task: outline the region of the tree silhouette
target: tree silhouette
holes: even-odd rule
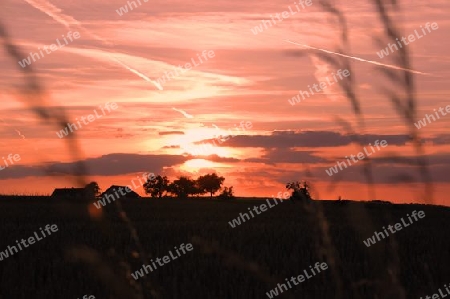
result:
[[[186,198],[190,195],[196,194],[198,193],[198,189],[196,185],[196,181],[191,179],[190,177],[182,176],[175,180],[168,186],[169,192],[175,195],[179,198]]]
[[[143,184],[143,187],[146,194],[150,194],[152,198],[158,197],[160,200],[164,194],[168,191],[169,181],[169,179],[165,176],[158,175],[153,179],[148,178],[146,183]]]
[[[292,194],[290,198],[292,200],[297,200],[304,201],[304,202],[312,200],[312,198],[309,191],[310,189],[309,183],[305,181],[299,182],[300,181],[295,181],[286,184],[286,188],[289,190],[293,190]]]
[[[86,195],[89,197],[93,198],[99,196],[100,194],[101,189],[98,184],[97,182],[93,181],[91,182],[85,186]]]
[[[209,192],[211,199],[215,192],[219,191],[225,179],[224,177],[220,177],[215,173],[211,173],[213,174],[209,174],[202,176],[200,176],[197,180],[200,189],[204,191],[203,193],[205,192]]]
[[[219,194],[218,198],[224,200],[230,200],[235,199],[235,197],[233,193],[233,186],[229,187],[224,187],[223,191]]]

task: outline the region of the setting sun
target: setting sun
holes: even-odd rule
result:
[[[215,168],[221,165],[217,164],[219,163],[215,163],[204,159],[193,159],[188,161],[187,161],[182,165],[179,167],[183,170],[191,172],[196,171],[197,171],[202,168]]]

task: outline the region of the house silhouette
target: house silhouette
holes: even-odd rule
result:
[[[86,189],[84,188],[55,188],[51,196],[51,197],[55,198],[74,199],[83,199],[87,196]]]
[[[101,194],[101,197],[105,199],[109,202],[111,201],[115,201],[117,199],[131,199],[140,198],[139,194],[133,191],[128,187],[124,186],[112,185],[106,190]]]

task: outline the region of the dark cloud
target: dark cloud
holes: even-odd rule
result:
[[[392,153],[390,157],[376,157],[371,159],[377,164],[388,164],[392,166],[407,165],[413,165],[411,166],[417,165],[417,157],[412,157],[394,156]],[[426,159],[428,165],[431,166],[446,165],[450,166],[450,154],[446,153],[435,153],[435,154],[427,156]]]
[[[314,155],[314,152],[310,151],[296,151],[289,148],[276,148],[267,150],[265,154],[260,158],[250,158],[243,161],[247,162],[251,162],[271,164],[282,163],[306,163],[310,164],[321,163],[328,163],[332,161]]]
[[[184,132],[182,131],[162,131],[164,132],[160,132],[157,134],[162,135],[184,135]]]
[[[404,145],[409,141],[409,137],[403,134],[383,135],[376,135],[372,134],[362,135],[346,135],[329,131],[275,131],[270,135],[239,135],[231,138],[219,144],[216,142],[217,146],[230,147],[251,147],[274,148],[307,147],[333,147],[349,145],[351,143],[360,140],[371,143],[377,140],[386,140],[389,145],[395,145],[399,146]],[[199,142],[211,142],[211,139],[207,139]]]
[[[217,155],[210,155],[208,156],[187,156],[191,159],[203,159],[208,160],[213,162],[222,163],[236,163],[241,161],[240,159],[225,157],[221,157]]]
[[[204,156],[163,155],[149,155],[127,154],[110,154],[95,158],[90,158],[82,161],[65,163],[59,162],[50,162],[36,166],[13,165],[0,171],[0,179],[12,179],[39,176],[54,176],[69,175],[73,174],[80,162],[85,163],[88,172],[83,175],[102,176],[112,176],[123,175],[131,173],[144,172],[162,173],[164,168],[179,165],[191,159],[200,159],[200,158],[214,162],[223,163],[236,163],[240,161],[239,159],[222,157],[216,155]]]
[[[431,138],[424,138],[423,141],[426,142],[431,142],[436,145],[446,145],[450,144],[450,134],[441,134]]]
[[[358,163],[338,171],[339,172],[329,177],[325,170],[329,170],[329,167],[300,168],[292,167],[292,169],[283,169],[283,172],[275,176],[276,181],[280,183],[286,183],[290,181],[305,179],[311,180],[312,183],[319,181],[327,181],[331,183],[332,181],[367,184],[366,176],[364,175],[363,164]],[[410,183],[415,185],[420,184],[424,184],[420,175],[420,169],[416,166],[402,166],[393,168],[392,166],[384,165],[375,165],[372,167],[373,181],[374,184],[384,184],[393,185],[405,183]],[[433,183],[450,183],[450,176],[448,175],[450,168],[447,164],[429,168]]]
[[[391,165],[373,163],[372,172],[375,184],[381,184],[419,183],[423,183],[421,175],[421,168],[415,164],[407,164],[395,166]],[[362,183],[367,183],[364,173],[363,165],[361,161],[346,167],[342,166],[342,170],[338,169],[338,173],[329,177],[325,170],[329,170],[330,167],[337,166],[334,164],[327,167],[317,167],[313,169],[314,176],[321,180],[339,179],[341,181],[355,182]],[[437,183],[441,182],[446,183],[450,182],[450,177],[448,174],[450,170],[450,163],[443,164],[439,163],[441,165],[434,165],[429,167],[430,174],[433,182]],[[433,160],[440,158],[431,156],[426,159]]]
[[[91,158],[81,161],[65,163],[59,162],[53,162],[44,164],[37,166],[12,166],[0,171],[0,179],[19,178],[33,176],[43,176],[47,175],[51,176],[68,175],[73,173],[79,163],[84,162],[88,172],[84,175],[105,176],[113,176],[139,172],[151,172],[158,173],[162,172],[163,167],[169,167],[181,164],[190,159],[180,155],[149,155],[127,154],[109,154],[96,158]]]

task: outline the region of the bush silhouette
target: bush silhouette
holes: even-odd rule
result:
[[[86,195],[90,198],[94,198],[99,196],[100,195],[101,189],[99,186],[97,182],[93,181],[94,182],[91,182],[84,187],[85,189]]]
[[[290,200],[294,201],[298,200],[299,201],[307,202],[312,200],[312,198],[309,191],[310,189],[309,183],[305,181],[299,182],[300,181],[295,181],[286,184],[286,188],[289,190],[292,190],[292,193],[290,197]]]
[[[224,187],[224,188],[220,194],[219,194],[218,198],[222,200],[232,200],[236,198],[233,193],[233,188],[232,186],[230,187]]]

